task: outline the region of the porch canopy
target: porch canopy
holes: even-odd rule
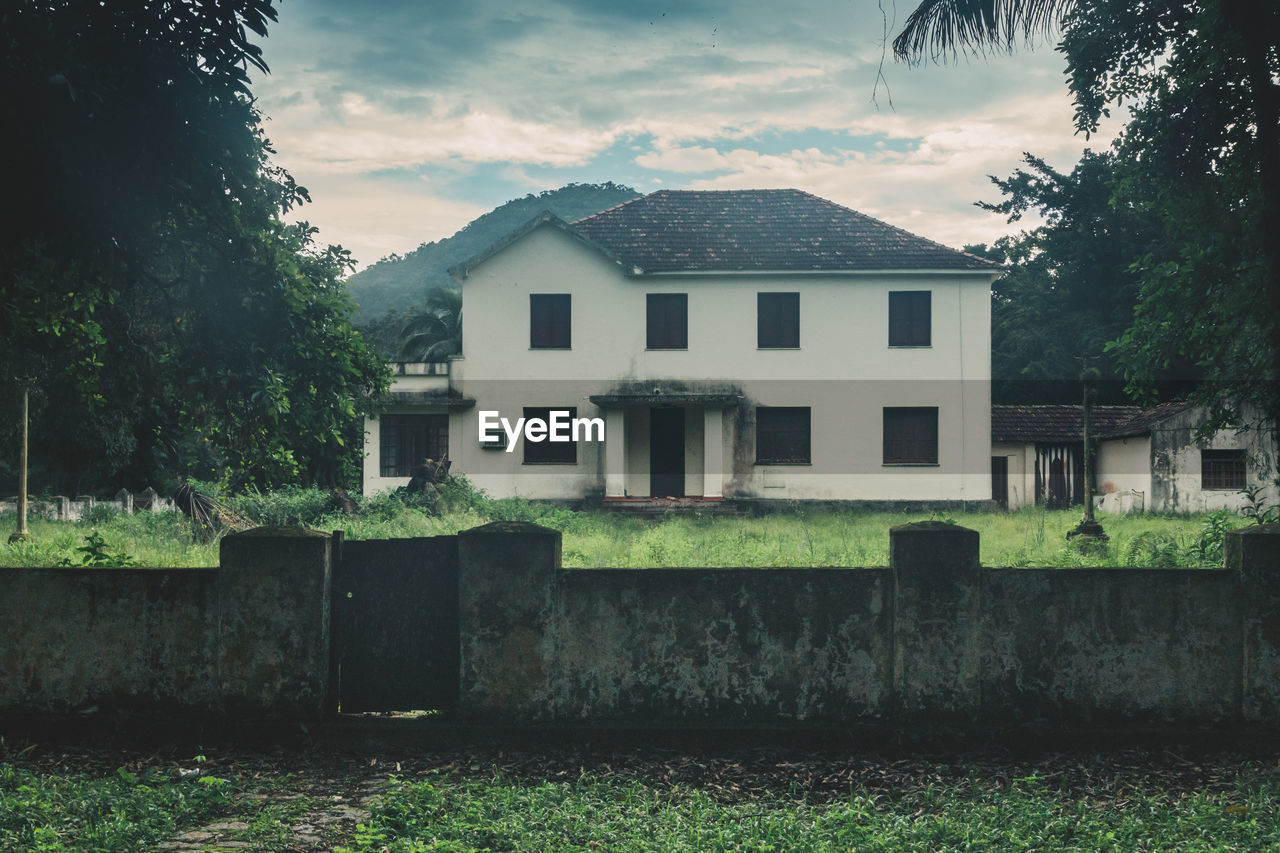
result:
[[[744,395],[738,387],[724,383],[690,383],[666,381],[647,381],[616,386],[605,393],[588,396],[589,401],[604,410],[606,418],[604,472],[606,498],[661,496],[720,498],[724,480],[723,410],[738,407]],[[627,423],[634,416],[640,432],[629,436]],[[685,414],[673,420],[662,413],[685,409]]]

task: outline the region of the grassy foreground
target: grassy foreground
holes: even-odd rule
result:
[[[441,776],[393,785],[369,822],[356,829],[352,843],[336,848],[342,853],[418,853],[422,851],[652,851],[656,853],[712,853],[716,851],[919,851],[982,850],[1003,851],[1274,850],[1280,843],[1280,814],[1275,783],[1242,783],[1229,792],[1169,798],[1154,790],[1133,790],[1120,801],[1092,802],[1089,797],[1053,790],[1039,777],[1020,778],[1005,788],[981,779],[933,787],[897,798],[853,789],[842,801],[815,804],[778,797],[726,802],[700,789],[659,788],[640,782],[602,781],[586,776],[571,782],[520,783],[502,779],[468,783]]]
[[[576,752],[355,755],[313,751],[211,758],[207,766],[184,760],[51,750],[33,761],[21,754],[5,757],[0,743],[0,851],[230,850],[389,853],[500,851],[885,851],[1259,851],[1280,849],[1280,782],[1273,757],[1199,756],[1189,760],[1173,752],[1052,755],[1026,762],[998,756],[943,760],[783,753],[762,749],[718,755],[692,755],[656,750],[598,755]]]
[[[648,520],[595,511],[580,512],[512,499],[492,500],[461,482],[434,500],[414,504],[389,495],[360,499],[355,516],[335,511],[328,494],[311,488],[227,498],[234,509],[253,523],[309,526],[321,530],[344,529],[351,540],[451,534],[494,520],[530,521],[563,531],[563,564],[568,567],[721,566],[887,566],[890,527],[914,521],[940,518],[980,531],[982,563],[989,566],[1061,566],[1092,565],[1195,567],[1221,565],[1221,534],[1248,521],[1225,513],[1179,516],[1100,517],[1111,538],[1104,548],[1084,555],[1069,545],[1064,535],[1079,521],[1080,511],[1029,508],[1013,513],[987,512],[962,513],[826,511],[797,507],[789,512],[753,517],[710,516],[693,513]],[[181,514],[122,514],[98,506],[92,518],[80,523],[31,521],[32,543],[0,546],[0,566],[35,566],[133,563],[144,566],[216,566],[218,541],[199,541]],[[86,537],[95,533],[102,538],[95,554],[85,552]],[[12,527],[12,515],[0,516],[0,531]]]

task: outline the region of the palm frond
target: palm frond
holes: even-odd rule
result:
[[[1050,36],[1075,4],[1075,0],[923,0],[909,16],[893,44],[894,54],[900,61],[917,62],[927,58],[937,61],[956,58],[962,52],[982,56],[989,50],[1011,51],[1019,41],[1034,43],[1038,38]]]

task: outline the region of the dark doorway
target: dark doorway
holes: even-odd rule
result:
[[[460,664],[458,598],[458,545],[456,536],[345,542],[332,574],[331,640],[333,704],[345,713],[417,710],[451,710],[457,702]]]
[[[1002,456],[993,456],[991,460],[992,484],[992,499],[1002,508],[1008,509],[1008,457]]]
[[[650,413],[650,495],[654,497],[684,497],[684,410],[676,407],[654,407]]]

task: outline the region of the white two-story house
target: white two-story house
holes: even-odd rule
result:
[[[448,455],[454,469],[494,496],[619,501],[648,498],[927,501],[991,499],[990,287],[1000,268],[800,190],[659,191],[570,224],[544,213],[487,251],[453,269],[464,293],[463,353],[446,365],[402,365],[388,412],[367,422],[366,492],[404,484],[420,458]],[[534,441],[541,434],[480,438],[481,418],[544,419],[557,410],[585,421],[576,441]]]

